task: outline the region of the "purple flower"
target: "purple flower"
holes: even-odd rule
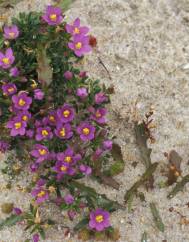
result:
[[[87,76],[87,75],[86,71],[82,71],[79,73],[79,77],[82,78],[86,78]]]
[[[13,26],[5,26],[4,29],[4,38],[7,39],[16,39],[19,35],[19,30],[17,26],[15,25],[11,25]]]
[[[69,217],[70,220],[73,220],[77,213],[75,213],[77,212],[73,210],[69,210],[67,213]]]
[[[50,127],[48,126],[44,127],[41,127],[37,128],[35,139],[38,141],[45,140],[47,140],[45,139],[49,140],[53,138],[53,134]]]
[[[27,125],[25,121],[24,121],[19,117],[15,117],[14,119],[7,122],[7,126],[6,127],[11,129],[11,136],[15,136],[19,135],[23,136],[24,135],[26,131],[26,127]]]
[[[90,117],[91,119],[96,121],[97,123],[102,124],[106,123],[107,120],[106,120],[105,116],[107,112],[108,111],[104,108],[100,108],[96,110],[93,110],[93,113]]]
[[[103,142],[103,148],[106,150],[111,150],[112,148],[112,144],[114,143],[110,140],[106,140],[104,141]]]
[[[74,197],[70,194],[68,194],[64,196],[64,200],[67,205],[69,205],[73,203],[74,201]]]
[[[99,149],[98,147],[92,156],[93,161],[95,161],[99,160],[99,159],[101,156],[103,152],[104,151],[100,148]]]
[[[64,123],[70,122],[74,119],[75,113],[74,109],[68,104],[63,104],[65,105],[57,110],[57,115],[60,120]]]
[[[65,79],[67,80],[71,80],[73,77],[73,73],[69,71],[66,71],[64,74]]]
[[[33,242],[39,242],[39,234],[34,234],[33,237]]]
[[[22,214],[22,210],[20,208],[14,207],[13,210],[16,215],[18,215]]]
[[[14,67],[10,69],[10,76],[15,77],[17,77],[20,73],[20,72],[17,67]]]
[[[86,141],[94,139],[95,135],[95,127],[90,124],[91,123],[86,122],[82,122],[77,128],[77,132],[80,136],[81,140]]]
[[[57,117],[56,111],[53,111],[49,112],[48,116],[43,118],[42,122],[44,126],[45,125],[50,125],[55,126],[58,120]]]
[[[86,175],[90,175],[92,172],[92,171],[91,167],[83,164],[82,163],[79,167],[79,168],[82,173]]]
[[[55,202],[58,207],[59,206],[63,203],[63,198],[59,196],[55,199]]]
[[[3,153],[4,153],[9,150],[10,146],[10,145],[7,141],[1,140],[0,141],[0,152]]]
[[[5,53],[4,55],[1,51],[0,54],[0,66],[4,69],[8,69],[13,63],[15,59],[14,54],[13,56],[13,52],[11,48],[8,48]]]
[[[108,99],[106,95],[102,92],[100,92],[96,94],[95,97],[95,102],[96,104],[100,104],[107,101]]]
[[[42,100],[44,97],[44,92],[40,89],[35,89],[34,92],[34,99],[38,100]]]
[[[44,186],[46,184],[46,180],[44,179],[39,179],[37,182],[37,186],[42,187],[40,186]]]
[[[22,111],[18,113],[18,117],[22,118],[20,119],[26,122],[28,122],[31,117],[31,113],[26,110],[27,111]]]
[[[27,93],[23,92],[21,93],[17,94],[19,95],[14,95],[12,98],[12,100],[16,109],[23,110],[27,110],[29,109],[32,102],[32,98],[30,97],[28,97]]]
[[[31,172],[36,172],[39,167],[39,164],[35,163],[34,163],[30,165],[30,168]]]
[[[110,216],[109,212],[106,211],[100,208],[96,209],[95,211],[91,211],[90,216],[89,226],[91,229],[95,229],[97,231],[103,231],[105,228],[110,227],[110,223],[109,218],[110,220]]]
[[[9,96],[15,94],[17,92],[17,88],[15,84],[11,83],[6,83],[2,85],[3,94],[7,96]]]
[[[87,97],[88,95],[87,89],[84,87],[80,87],[82,88],[78,88],[76,94],[78,96],[83,99]]]
[[[45,15],[42,16],[43,20],[49,24],[47,25],[59,25],[62,21],[63,20],[62,11],[60,8],[51,6],[47,6]]]
[[[37,158],[36,163],[40,163],[44,161],[45,160],[47,160],[49,155],[49,151],[46,146],[38,144],[37,143],[34,147],[34,148],[30,153],[33,157]]]
[[[38,188],[34,188],[31,192],[31,194],[36,200],[36,201],[38,204],[43,202],[49,198],[49,195],[47,191],[41,187],[36,187]]]
[[[64,125],[61,125],[63,124],[57,125],[57,126],[54,132],[55,132],[56,136],[57,136],[61,139],[68,139],[72,137],[73,133],[71,129],[71,125],[68,123]]]
[[[26,136],[30,138],[33,138],[34,132],[32,129],[28,129],[26,132]]]
[[[89,28],[84,26],[82,28],[80,25],[80,19],[78,18],[76,18],[72,25],[67,24],[66,27],[66,31],[72,35],[72,36],[79,35],[85,35],[89,32]]]
[[[74,175],[75,171],[74,172],[73,168],[70,167],[68,163],[65,163],[61,161],[57,161],[54,167],[53,168],[54,171],[58,173],[58,177],[57,177],[58,179],[62,177],[62,175],[68,174],[69,175]]]
[[[73,41],[68,43],[68,47],[72,50],[73,50],[76,56],[80,57],[84,55],[86,53],[90,52],[92,49],[89,44],[89,37],[87,36],[77,35],[73,37]]]
[[[68,165],[74,165],[77,161],[81,160],[81,155],[79,154],[74,154],[74,153],[73,149],[69,148],[68,147],[65,151],[57,154],[57,160],[62,162]]]

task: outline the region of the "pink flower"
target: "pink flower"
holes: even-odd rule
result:
[[[27,110],[29,109],[32,102],[32,98],[30,97],[28,97],[27,93],[23,92],[21,93],[17,94],[19,95],[14,95],[12,98],[12,100],[16,109],[23,110]]]
[[[106,95],[102,92],[100,92],[96,94],[95,97],[95,102],[96,104],[100,104],[107,101],[108,99]]]
[[[5,52],[5,54],[1,52],[0,53],[0,66],[4,69],[8,69],[13,63],[15,59],[14,54],[13,56],[13,52],[11,48],[8,48]]]
[[[20,135],[22,136],[25,135],[26,130],[26,126],[27,126],[26,122],[24,121],[19,117],[15,117],[14,119],[7,122],[7,126],[6,127],[11,129],[11,136],[15,136]]]
[[[36,188],[35,188],[31,191],[31,195],[35,198],[37,203],[39,204],[43,202],[49,198],[49,194],[48,193],[44,188],[38,187]]]
[[[11,25],[13,26],[5,26],[4,29],[4,38],[7,39],[11,40],[12,39],[16,39],[19,35],[19,30],[17,26],[15,25]]]
[[[65,79],[67,80],[71,80],[73,77],[73,73],[69,71],[66,71],[64,74]]]
[[[76,56],[80,57],[84,55],[86,53],[90,52],[92,49],[89,44],[89,37],[87,36],[78,35],[73,37],[73,41],[68,43],[68,47],[72,50],[73,50]]]
[[[51,6],[48,6],[46,9],[46,13],[42,16],[43,20],[49,24],[47,25],[59,25],[62,21],[63,20],[62,11],[60,8]]]
[[[90,215],[89,227],[92,229],[95,229],[97,231],[102,231],[108,227],[110,227],[110,223],[109,218],[110,220],[110,216],[109,212],[106,211],[100,208],[96,209],[96,210],[91,212]]]
[[[48,126],[44,127],[41,127],[37,128],[37,130],[35,138],[37,141],[45,140],[49,140],[53,138],[53,134],[50,127]]]
[[[99,108],[95,110],[94,108],[92,111],[92,115],[90,117],[91,119],[96,121],[97,123],[102,124],[106,123],[106,121],[107,121],[105,116],[107,112],[106,108]]]
[[[19,69],[16,67],[14,67],[10,69],[10,76],[15,77],[17,77],[20,73]]]
[[[78,96],[82,99],[86,98],[88,95],[87,89],[84,87],[80,87],[82,88],[78,88],[76,94]]]
[[[79,35],[85,35],[89,32],[89,28],[84,26],[82,28],[80,25],[80,19],[78,18],[76,18],[72,25],[67,24],[66,27],[66,31],[72,35],[72,36]]]

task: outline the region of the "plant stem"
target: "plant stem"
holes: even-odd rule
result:
[[[174,197],[178,192],[183,190],[183,189],[187,182],[188,184],[189,180],[189,175],[185,175],[187,176],[184,176],[180,182],[179,181],[170,193],[169,193],[167,197],[170,199]]]
[[[162,232],[164,232],[164,225],[161,218],[158,210],[155,204],[156,203],[151,202],[153,203],[150,203],[150,207],[153,217],[155,223],[157,228]]]
[[[151,178],[156,169],[158,165],[157,161],[156,163],[154,163],[150,166],[149,167],[138,181],[127,191],[124,197],[125,202],[127,202],[130,198],[132,196],[137,193],[138,188],[142,185],[148,180]]]

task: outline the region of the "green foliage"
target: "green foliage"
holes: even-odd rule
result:
[[[156,227],[162,232],[164,232],[165,228],[164,229],[164,225],[161,218],[158,210],[155,204],[156,203],[150,203],[150,207],[153,217]]]
[[[6,220],[1,220],[0,223],[0,230],[2,230],[5,226],[10,227],[14,225],[18,222],[20,222],[24,219],[23,217],[19,215],[20,216],[16,215],[12,214],[12,215],[5,219]]]

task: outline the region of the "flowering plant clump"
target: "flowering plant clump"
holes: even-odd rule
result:
[[[115,155],[114,145],[107,127],[107,110],[105,106],[109,101],[109,89],[100,86],[98,81],[91,80],[84,71],[80,71],[75,64],[79,62],[85,54],[92,50],[90,43],[89,28],[81,25],[79,17],[70,25],[65,22],[61,8],[54,6],[48,6],[43,14],[39,13],[20,14],[19,18],[13,18],[11,25],[4,25],[0,38],[0,74],[1,82],[0,103],[1,127],[6,127],[1,134],[1,153],[13,148],[19,157],[27,159],[28,170],[38,178],[31,182],[31,197],[33,201],[29,212],[23,212],[17,208],[18,213],[11,215],[15,222],[24,220],[33,235],[33,241],[39,241],[40,237],[45,238],[44,228],[46,224],[52,225],[58,221],[44,220],[40,217],[40,206],[46,201],[52,201],[62,210],[66,210],[70,220],[81,215],[85,217],[75,226],[75,231],[79,230],[81,237],[83,228],[87,231],[89,238],[94,237],[101,232],[109,239],[114,230],[111,225],[110,213],[123,207],[115,201],[108,199],[105,195],[99,194],[92,188],[85,186],[79,179],[90,176],[100,182],[118,189],[119,185],[112,177],[123,170],[123,164],[121,160],[108,167],[107,163],[111,153]]]

